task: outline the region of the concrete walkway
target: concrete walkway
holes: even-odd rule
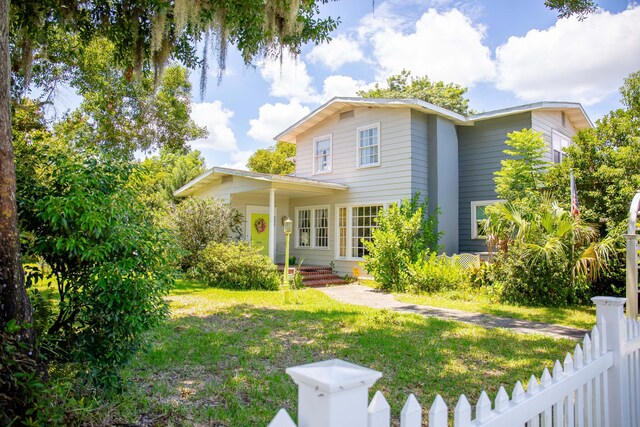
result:
[[[341,302],[368,307],[394,310],[398,312],[420,314],[427,317],[433,317],[445,320],[465,322],[488,328],[502,328],[521,333],[534,334],[542,334],[557,338],[567,338],[580,341],[588,331],[564,326],[489,315],[477,313],[472,313],[458,310],[411,304],[398,301],[390,294],[357,284],[339,286],[320,288],[316,289]]]

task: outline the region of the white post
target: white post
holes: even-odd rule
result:
[[[629,397],[626,391],[626,376],[624,347],[626,338],[626,322],[623,311],[626,298],[608,297],[595,297],[591,299],[596,305],[596,317],[599,329],[606,334],[606,341],[607,350],[612,351],[614,363],[608,372],[609,406],[609,426],[628,427],[630,422],[629,413]],[[601,321],[605,322],[604,328]]]
[[[637,244],[637,234],[625,234],[624,236],[626,240],[626,293],[627,305],[626,310],[627,316],[634,319],[637,318],[638,312],[638,267]]]
[[[275,264],[275,237],[276,230],[275,226],[276,222],[275,213],[275,195],[276,189],[272,188],[271,187],[269,197],[269,227],[268,250],[268,255]]]
[[[298,394],[298,427],[366,427],[368,415],[368,389],[382,376],[380,372],[336,359],[289,368],[285,370],[299,387]]]

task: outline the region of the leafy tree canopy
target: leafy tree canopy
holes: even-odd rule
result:
[[[468,114],[472,113],[468,105],[468,101],[464,96],[468,89],[457,84],[451,83],[445,83],[441,81],[435,82],[430,81],[427,76],[419,77],[412,77],[410,71],[404,70],[399,74],[387,78],[387,87],[385,88],[376,83],[374,88],[366,91],[359,91],[357,95],[367,98],[394,98],[419,99],[461,114]]]
[[[267,149],[259,149],[249,158],[247,166],[251,171],[255,172],[280,175],[287,175],[295,171],[295,164],[289,159],[296,156],[296,144],[280,141],[276,145]]]

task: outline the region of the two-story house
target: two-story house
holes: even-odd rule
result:
[[[332,99],[275,137],[279,141],[294,142],[297,146],[295,173],[289,176],[278,176],[214,167],[176,191],[176,196],[215,197],[227,201],[245,215],[245,238],[261,247],[276,263],[284,260],[284,219],[290,217],[294,224],[291,253],[309,265],[329,265],[332,261],[339,273],[350,273],[366,253],[361,241],[370,239],[378,212],[390,204],[402,201],[417,192],[428,197],[430,209],[440,208],[439,229],[443,234],[441,241],[447,253],[487,251],[485,241],[478,233],[478,222],[484,214],[484,207],[498,200],[494,190],[494,172],[500,169],[508,132],[530,128],[542,132],[549,149],[547,161],[562,161],[562,150],[578,130],[594,126],[579,103],[542,102],[467,116],[415,99],[372,99],[339,97]]]

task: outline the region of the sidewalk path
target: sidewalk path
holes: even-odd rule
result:
[[[411,304],[398,301],[390,294],[357,284],[346,285],[320,288],[316,289],[341,302],[368,307],[394,310],[398,312],[420,314],[427,317],[433,317],[445,320],[460,321],[490,328],[502,328],[521,333],[535,334],[542,334],[558,338],[567,338],[580,341],[588,331],[564,326],[495,316],[484,314],[467,312],[458,310]]]

